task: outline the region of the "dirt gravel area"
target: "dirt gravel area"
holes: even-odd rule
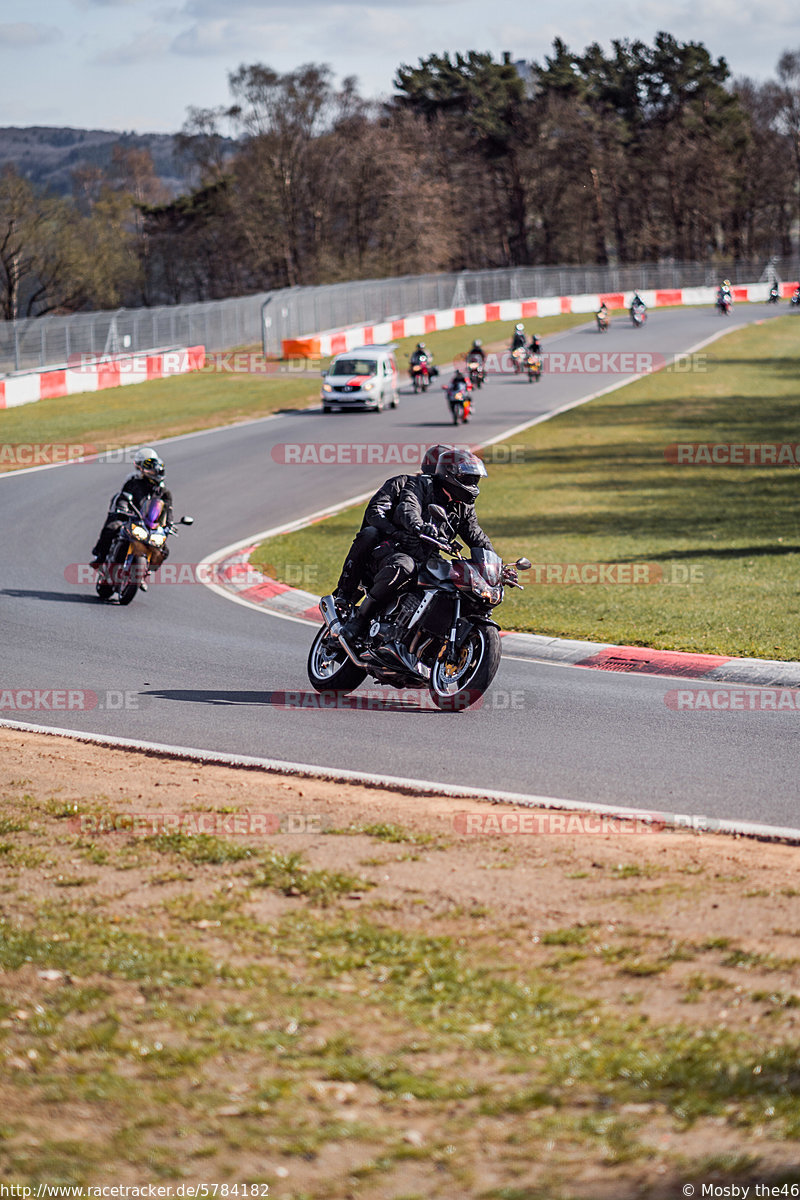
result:
[[[638,824],[308,779],[95,746],[56,736],[0,731],[0,1182],[91,1185],[208,1183],[253,1184],[278,1197],[486,1198],[678,1196],[684,1186],[781,1186],[799,1181],[800,848],[718,835],[653,832]]]

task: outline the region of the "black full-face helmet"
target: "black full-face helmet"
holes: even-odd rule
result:
[[[438,444],[428,448],[425,452],[421,464],[420,470],[422,474],[433,476],[442,453],[454,451],[454,447],[450,445]]]
[[[441,454],[435,470],[434,478],[445,493],[451,500],[465,502],[474,502],[479,494],[479,479],[487,476],[487,470],[481,459],[471,452],[466,450],[455,449]]]

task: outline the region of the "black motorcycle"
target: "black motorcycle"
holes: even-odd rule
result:
[[[800,308],[800,288],[798,288],[793,294],[790,299],[790,306],[797,308]]]
[[[482,387],[485,376],[485,365],[483,359],[477,354],[468,354],[467,359],[467,364],[470,382],[474,388],[479,389]]]
[[[771,286],[766,303],[775,304],[779,303],[780,297],[780,290],[778,284],[775,283]]]
[[[109,600],[116,591],[120,605],[129,605],[139,589],[146,591],[150,571],[158,569],[167,557],[167,537],[178,534],[176,524],[162,524],[164,501],[154,496],[143,512],[139,510],[128,493],[122,494],[132,512],[126,518],[115,536],[105,560],[98,569],[95,587],[100,600]],[[193,525],[193,517],[183,516],[179,524]]]
[[[431,546],[431,556],[418,570],[414,587],[392,599],[388,610],[374,618],[366,635],[346,641],[341,632],[346,615],[338,613],[332,596],[323,597],[319,605],[325,623],[315,637],[308,658],[308,679],[319,693],[347,693],[356,689],[368,675],[378,682],[399,688],[427,688],[435,706],[441,709],[457,711],[474,705],[490,686],[498,668],[501,654],[499,629],[490,612],[503,601],[505,586],[522,587],[516,580],[516,569],[526,570],[532,565],[526,557],[506,565],[495,552],[474,548],[469,559],[464,558],[458,542],[445,540],[451,532],[444,510],[432,504],[428,511],[443,532],[443,540],[422,536]]]

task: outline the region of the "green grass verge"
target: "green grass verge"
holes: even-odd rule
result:
[[[251,374],[240,371],[209,371],[69,397],[46,400],[0,412],[0,471],[15,467],[3,448],[17,444],[70,443],[106,448],[127,445],[264,416],[286,408],[305,407],[319,403],[320,385],[313,363],[305,375],[291,369],[295,364],[275,364],[278,374]],[[425,341],[441,364],[467,349],[473,337],[481,337],[486,345],[509,340],[513,322],[497,322],[425,335]],[[567,315],[529,323],[546,335],[585,321],[586,315]],[[420,338],[412,337],[399,340],[397,354],[402,380],[406,380],[406,357]],[[237,351],[224,361],[235,366]]]
[[[504,627],[550,635],[688,651],[800,660],[800,521],[797,468],[761,466],[678,466],[666,461],[665,448],[674,443],[796,443],[799,411],[800,323],[792,315],[730,334],[707,353],[706,370],[683,374],[663,371],[541,424],[510,442],[519,461],[492,464],[478,506],[480,520],[505,558],[527,555],[535,564],[649,563],[657,584],[553,584],[529,582],[524,591],[509,594],[499,616]],[[310,528],[263,544],[252,555],[255,564],[285,562],[312,572],[324,589],[333,587],[361,514],[360,510],[341,513]]]

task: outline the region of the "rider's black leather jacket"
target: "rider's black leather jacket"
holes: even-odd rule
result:
[[[171,492],[165,485],[134,474],[127,478],[120,489],[112,498],[109,505],[108,520],[133,515],[134,511],[126,497],[129,496],[140,513],[151,497],[156,496],[164,501],[164,511],[159,524],[171,524],[173,517],[173,500]]]
[[[428,520],[427,509],[430,504],[438,504],[444,508],[457,537],[467,546],[493,550],[492,543],[479,524],[473,503],[451,501],[445,495],[437,478],[418,474],[410,480],[403,489],[394,514],[396,528],[394,540],[399,547],[418,561],[425,561],[431,550],[430,543],[422,542],[419,536],[423,525]]]

